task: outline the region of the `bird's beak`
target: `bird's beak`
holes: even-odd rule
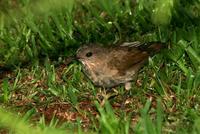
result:
[[[69,56],[68,58],[67,56],[66,63],[67,65],[71,63],[72,63],[72,62],[77,60],[76,56]]]
[[[76,60],[80,61],[82,58],[80,55],[76,55],[75,57],[75,61]]]
[[[75,57],[76,60],[79,60],[80,58],[77,54]]]

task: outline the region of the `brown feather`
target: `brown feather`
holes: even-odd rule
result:
[[[146,60],[148,57],[149,56],[147,52],[143,51],[141,51],[138,49],[134,47],[135,48],[122,47],[118,47],[116,48],[110,52],[111,54],[115,58],[111,58],[109,62],[108,61],[108,66],[113,67],[113,69],[118,69],[120,74],[124,74],[125,72],[125,71],[134,66],[134,65]]]

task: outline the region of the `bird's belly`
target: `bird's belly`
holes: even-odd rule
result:
[[[114,69],[111,69],[105,65],[103,66],[98,65],[100,66],[95,65],[95,66],[90,65],[88,66],[86,65],[84,69],[84,71],[88,78],[92,81],[94,85],[103,87],[108,88],[116,86],[120,84],[125,83],[129,81],[133,80],[135,73],[135,71],[130,71],[130,70],[124,73],[124,75],[119,75],[119,74],[118,70]]]
[[[114,87],[120,84],[127,83],[125,82],[132,81],[134,77],[133,76],[133,75],[116,76],[106,76],[102,75],[102,76],[95,80],[95,79],[92,80],[94,84],[98,86],[110,88],[108,87]]]
[[[133,78],[134,74],[128,73],[124,74],[126,75],[121,76],[117,75],[118,74],[114,72],[116,71],[110,70],[110,71],[106,73],[102,70],[97,70],[99,71],[90,71],[86,73],[88,77],[94,84],[94,85],[103,87],[108,88],[116,86],[120,84],[125,83],[129,81],[133,80]]]

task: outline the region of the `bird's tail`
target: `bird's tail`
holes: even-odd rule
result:
[[[166,47],[166,44],[159,42],[150,42],[148,43],[143,44],[145,45],[140,45],[139,48],[144,51],[146,51],[151,55],[159,52],[164,48]]]

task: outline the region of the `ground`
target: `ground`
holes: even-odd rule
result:
[[[199,116],[200,84],[200,74],[199,67],[200,63],[199,34],[199,2],[195,1],[188,2],[183,0],[182,3],[168,0],[159,0],[152,2],[126,0],[124,1],[117,0],[105,1],[106,0],[84,1],[63,1],[57,2],[53,0],[50,4],[44,0],[43,2],[21,1],[1,1],[4,7],[1,12],[1,30],[0,37],[1,41],[0,46],[0,83],[1,87],[0,102],[2,107],[0,112],[1,124],[1,133],[8,133],[9,130],[18,133],[24,132],[27,133],[97,133],[162,133],[198,133],[200,130],[198,124],[200,120]],[[69,64],[69,57],[75,55],[78,48],[85,44],[96,42],[106,45],[115,45],[124,42],[137,41],[145,42],[162,42],[165,46],[161,52],[149,58],[148,61],[139,72],[137,78],[132,83],[132,87],[129,91],[125,90],[123,84],[112,89],[109,93],[105,94],[105,90],[99,87],[95,87],[82,71],[82,66],[77,60]],[[36,129],[29,130],[30,126]]]

